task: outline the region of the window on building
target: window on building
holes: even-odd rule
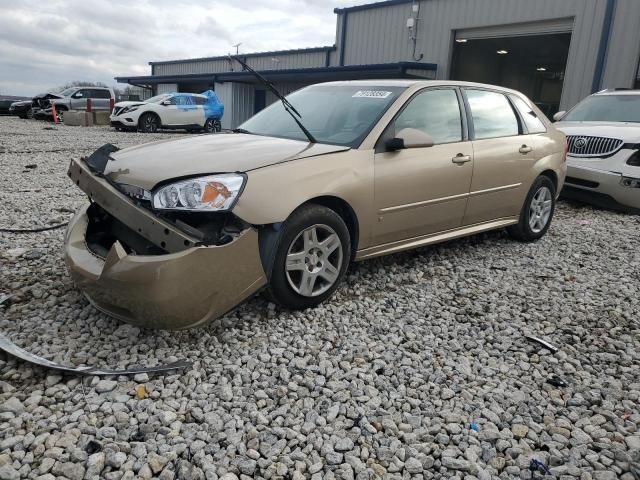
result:
[[[535,112],[532,109],[523,99],[515,95],[511,95],[510,97],[523,119],[529,133],[542,133],[546,132],[546,128]]]
[[[434,89],[421,92],[412,99],[395,121],[395,133],[405,128],[412,128],[420,130],[430,135],[435,144],[440,144],[462,141],[462,122],[460,108],[456,92],[451,89]]]
[[[519,135],[519,127],[517,118],[506,97],[500,93],[483,90],[465,89],[467,98],[471,111],[476,139],[481,139],[501,137]]]

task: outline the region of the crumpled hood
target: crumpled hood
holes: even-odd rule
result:
[[[33,97],[33,99],[59,99],[66,98],[56,93],[47,92],[49,93],[45,93],[39,94]]]
[[[160,182],[175,178],[216,173],[244,172],[291,160],[349,150],[349,147],[321,144],[313,144],[303,141],[283,139],[257,135],[228,133],[230,134],[213,134],[187,137],[176,140],[163,140],[123,149],[111,154],[111,160],[107,163],[104,173],[112,181],[137,186],[149,191]]]
[[[640,143],[640,123],[606,122],[565,122],[561,121],[554,123],[554,126],[568,135],[578,135],[604,137],[620,139],[627,143]]]

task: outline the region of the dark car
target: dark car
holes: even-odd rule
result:
[[[32,100],[22,101],[14,102],[10,105],[9,110],[9,114],[25,119],[32,119],[33,115]]]

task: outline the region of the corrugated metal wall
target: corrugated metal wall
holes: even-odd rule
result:
[[[295,52],[282,54],[251,56],[247,56],[247,63],[253,68],[258,70],[281,69],[324,67],[326,63],[326,51],[314,51],[312,52]],[[185,61],[170,63],[157,63],[153,65],[153,70],[155,75],[166,75],[200,73],[216,73],[241,70],[240,66],[236,62],[232,62],[228,59],[205,59],[199,60],[195,59],[190,61]]]
[[[633,86],[628,80],[635,77],[638,67],[638,60],[640,56],[640,0],[617,0],[616,8],[612,32],[610,39],[603,80],[602,88],[629,87]]]
[[[218,97],[225,107],[223,118],[221,123],[223,128],[234,128],[253,115],[254,109],[254,87],[251,85],[229,82],[215,84],[215,90]]]
[[[420,12],[418,24],[417,54],[424,54],[422,61],[438,64],[437,78],[449,78],[454,30],[518,23],[541,21],[559,18],[574,17],[575,22],[566,71],[562,103],[563,108],[571,106],[590,93],[592,84],[607,0],[420,0]],[[345,54],[345,64],[359,64],[412,61],[412,45],[406,23],[411,14],[411,3],[372,9],[348,12]],[[636,66],[640,48],[640,0],[618,0],[605,75],[604,86],[629,86]],[[343,12],[337,22],[339,31]],[[338,52],[342,39],[338,38]]]
[[[156,88],[156,94],[170,93],[178,91],[178,85],[174,83],[170,83],[172,84],[158,84]]]

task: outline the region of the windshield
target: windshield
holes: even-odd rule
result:
[[[72,88],[68,88],[58,93],[58,95],[60,95],[64,97],[67,97],[71,95],[77,89],[74,87]]]
[[[640,95],[596,95],[585,99],[580,103],[565,116],[561,121],[570,121],[587,122],[591,121],[608,122],[640,122]]]
[[[368,85],[314,85],[297,91],[286,97],[301,115],[301,122],[319,143],[354,146],[366,135],[381,116],[405,88]],[[285,111],[281,102],[277,101],[248,120],[239,127],[255,134],[302,140],[308,139],[290,115]]]
[[[146,100],[145,101],[145,102],[150,103],[159,103],[170,96],[170,94],[162,94],[150,98]]]

